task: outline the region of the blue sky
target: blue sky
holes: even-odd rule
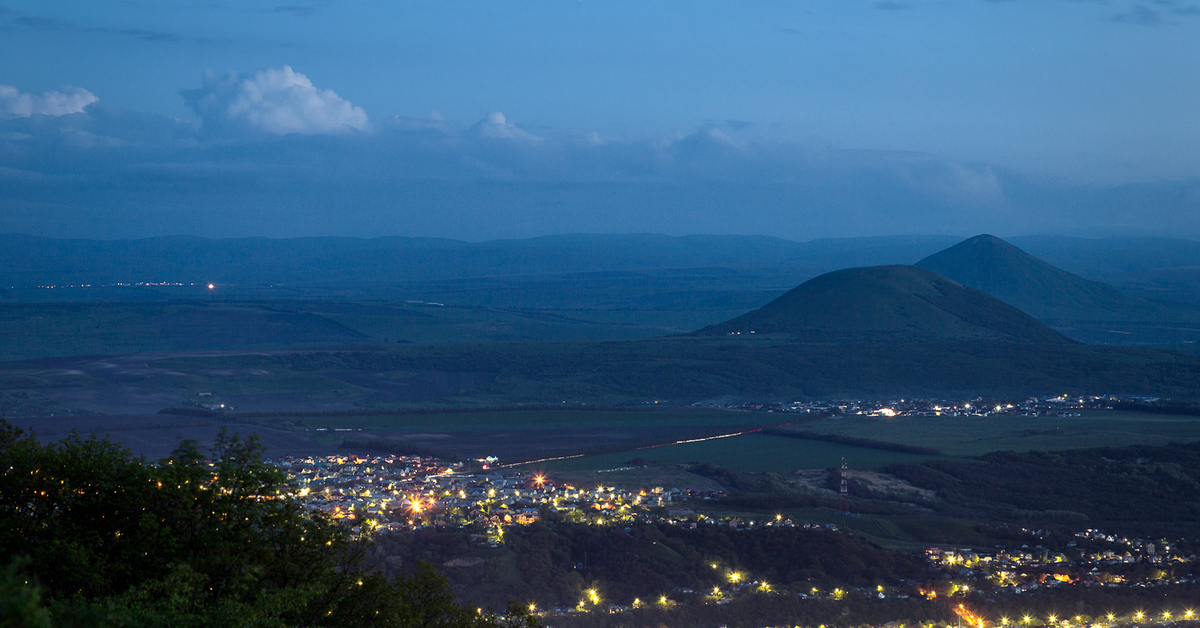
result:
[[[792,238],[900,233],[1062,233],[1097,236],[1135,233],[1200,237],[1200,1],[1116,0],[681,2],[486,2],[257,1],[0,1],[0,231],[81,237],[136,237],[182,233],[210,236],[405,235],[483,239],[567,232],[760,233]]]

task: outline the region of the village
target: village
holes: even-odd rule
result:
[[[503,544],[506,527],[528,525],[554,512],[556,519],[590,525],[668,524],[686,527],[717,526],[748,530],[777,526],[838,531],[838,525],[800,522],[781,516],[758,518],[710,516],[696,505],[721,499],[725,494],[657,486],[634,490],[605,486],[579,487],[555,481],[538,472],[497,470],[495,458],[452,464],[430,457],[390,455],[371,456],[333,455],[283,458],[276,463],[287,472],[306,508],[324,513],[369,533],[414,531],[427,528],[476,529],[482,542],[497,547]],[[1020,529],[1029,542],[1005,548],[928,547],[925,551],[926,560],[941,575],[937,580],[914,585],[914,592],[930,599],[986,591],[990,594],[1029,594],[1042,589],[1067,586],[1136,587],[1194,584],[1195,577],[1170,575],[1186,571],[1197,558],[1170,539],[1129,538],[1093,529],[1077,530],[1069,541],[1059,532]],[[733,583],[721,595],[733,595],[757,586],[752,573]],[[825,596],[852,593],[882,594],[882,592],[826,591]],[[796,595],[813,596],[814,591],[797,591]],[[907,595],[889,589],[886,595]]]
[[[567,521],[601,525],[625,522],[668,523],[695,527],[701,523],[747,528],[797,525],[789,519],[713,518],[697,512],[686,501],[721,499],[726,493],[718,491],[704,492],[657,486],[634,491],[610,486],[580,487],[559,483],[539,473],[524,471],[494,471],[487,467],[497,461],[493,458],[477,461],[479,470],[467,470],[467,463],[447,463],[431,457],[388,455],[370,457],[331,455],[327,456],[285,457],[276,462],[289,475],[306,507],[372,530],[387,531],[415,530],[428,527],[488,526],[502,530],[504,526],[529,524],[539,520],[544,512],[558,513]],[[837,530],[836,524],[807,526]]]

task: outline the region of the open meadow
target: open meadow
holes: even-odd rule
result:
[[[881,441],[935,448],[949,456],[977,456],[996,451],[1013,451],[1054,450],[1135,445],[1164,445],[1170,442],[1189,442],[1200,440],[1200,416],[1157,414],[1110,410],[1078,410],[1079,416],[1018,416],[999,414],[987,416],[900,416],[896,417],[849,415],[817,419],[795,428],[807,432],[852,437],[865,437]]]

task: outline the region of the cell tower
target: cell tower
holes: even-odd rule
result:
[[[845,516],[849,514],[848,492],[847,473],[847,465],[845,457],[841,458],[841,468],[839,498],[839,513]]]

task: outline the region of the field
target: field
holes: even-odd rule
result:
[[[299,419],[305,427],[350,428],[405,431],[428,430],[466,431],[486,429],[532,430],[554,428],[599,429],[614,429],[660,427],[703,427],[756,426],[768,421],[768,416],[760,413],[705,411],[632,411],[533,409],[478,412],[442,412],[418,414],[347,416],[316,416]]]
[[[821,469],[837,467],[844,456],[855,468],[877,468],[898,462],[917,462],[930,457],[924,456],[753,433],[740,436],[658,447],[543,463],[544,468],[553,471],[574,471],[586,469],[603,469],[627,466],[632,458],[637,457],[663,464],[709,463],[743,472],[770,472],[789,473],[799,469]]]
[[[245,350],[381,344],[504,341],[576,341],[644,338],[682,333],[712,324],[747,311],[761,296],[745,304],[740,302],[660,310],[653,306],[590,310],[496,307],[489,306],[393,302],[354,303],[332,300],[219,301],[205,298],[149,303],[0,303],[0,327],[7,341],[0,347],[0,361],[137,352]]]
[[[1200,417],[1099,410],[1083,410],[1080,417],[1039,416],[1031,417],[998,415],[986,417],[882,417],[854,415],[821,419],[800,426],[803,431],[854,437],[866,437],[876,440],[935,448],[950,456],[976,456],[995,451],[1053,450],[1134,445],[1162,445],[1172,442],[1189,442],[1200,440]]]

